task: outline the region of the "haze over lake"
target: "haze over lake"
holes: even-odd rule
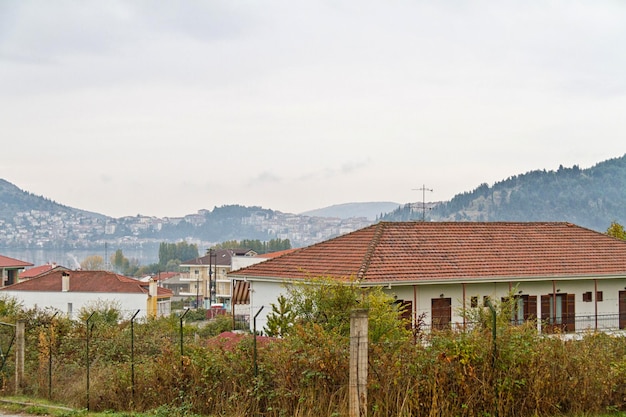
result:
[[[89,256],[96,255],[102,256],[107,261],[117,248],[108,248],[96,249],[79,249],[75,250],[69,249],[12,249],[6,248],[0,249],[0,254],[23,261],[32,263],[37,266],[49,263],[54,263],[72,269],[76,269],[80,267],[80,262]],[[131,260],[135,259],[139,261],[140,265],[146,265],[158,262],[158,244],[138,248],[122,249],[125,257]]]

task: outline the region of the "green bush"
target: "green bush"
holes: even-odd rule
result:
[[[134,322],[132,341],[130,322],[113,322],[103,315],[90,331],[89,364],[90,410],[113,410],[117,413],[149,412],[153,415],[184,416],[205,415],[282,417],[348,416],[349,354],[348,314],[355,292],[370,308],[369,368],[367,397],[370,417],[397,416],[425,417],[438,416],[480,417],[497,414],[501,417],[598,414],[626,409],[626,338],[600,333],[582,334],[579,340],[564,340],[557,335],[541,336],[532,324],[511,326],[506,302],[498,306],[497,339],[494,347],[489,311],[479,308],[473,312],[476,325],[464,332],[437,332],[416,338],[406,332],[403,323],[394,321],[399,311],[376,291],[347,290],[323,286],[323,294],[310,294],[317,307],[302,297],[302,311],[314,312],[320,306],[335,313],[320,320],[317,314],[310,315],[311,320],[295,320],[288,334],[282,338],[269,341],[246,334],[230,341],[218,342],[213,337],[233,324],[229,316],[219,317],[202,328],[190,323],[181,328],[178,316]],[[4,311],[3,321],[9,323],[19,318],[26,321],[25,394],[48,398],[49,374],[52,370],[52,400],[79,409],[86,407],[86,323],[67,319],[48,311],[20,309],[10,303],[3,308],[0,300],[0,311]],[[14,359],[11,355],[5,368],[4,391],[13,392]]]

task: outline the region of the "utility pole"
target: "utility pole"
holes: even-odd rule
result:
[[[425,192],[428,191],[433,192],[433,189],[426,188],[425,184],[424,186],[423,184],[422,187],[417,189],[412,189],[418,191],[422,191],[423,196],[422,197],[422,221],[425,221],[426,204],[425,203]]]

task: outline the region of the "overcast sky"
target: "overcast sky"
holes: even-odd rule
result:
[[[376,1],[360,0],[270,1],[128,1],[4,0],[0,2],[0,177],[24,190],[70,206],[116,217],[130,215],[179,216],[228,204],[252,205],[293,213],[349,202],[390,201],[401,203],[422,201],[421,186],[434,190],[426,195],[428,201],[448,200],[456,194],[536,169],[556,170],[559,165],[586,168],[626,152],[626,1]]]

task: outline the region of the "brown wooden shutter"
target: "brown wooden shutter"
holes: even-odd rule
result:
[[[552,312],[550,308],[550,300],[553,295],[541,295],[541,309],[542,331],[545,333],[549,333],[553,332],[552,322],[551,317]]]
[[[626,327],[626,291],[619,291],[619,307],[618,305],[619,311],[619,328],[621,329],[625,329]]]
[[[249,282],[245,281],[235,281],[233,291],[232,298],[231,302],[235,305],[240,304],[250,304],[249,291]]]
[[[563,309],[564,316],[563,319],[563,323],[564,325],[563,330],[567,332],[571,332],[575,331],[575,294],[565,294],[564,297],[565,305]]]
[[[537,296],[529,296],[524,299],[524,320],[526,321],[531,320],[535,320],[537,317]]]

